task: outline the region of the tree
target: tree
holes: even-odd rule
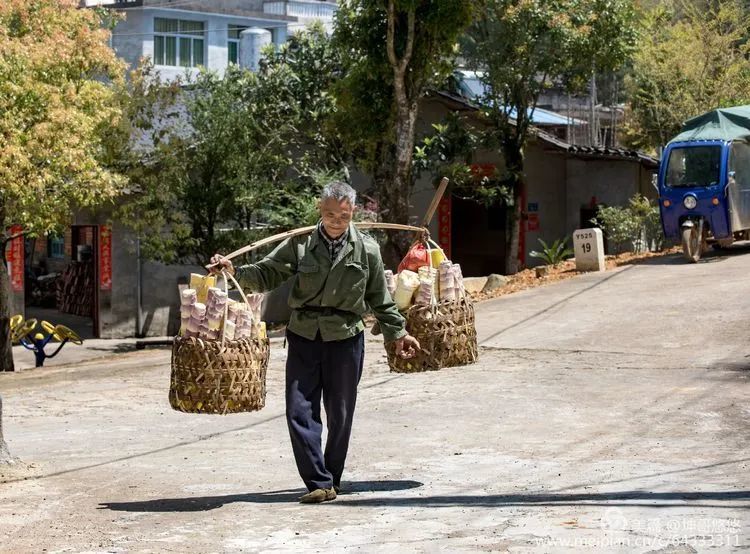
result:
[[[334,101],[326,92],[334,61],[324,31],[318,27],[295,35],[278,52],[266,50],[256,73],[231,65],[223,76],[204,71],[183,85],[184,91],[172,97],[155,93],[165,87],[146,65],[130,86],[136,108],[131,117],[146,124],[141,139],[150,146],[130,162],[132,180],[140,184],[139,191],[123,206],[122,218],[131,221],[141,238],[144,255],[156,260],[204,263],[214,252],[227,252],[267,233],[266,229],[298,226],[316,221],[315,203],[320,181],[341,165],[341,144],[326,125]]]
[[[4,139],[0,143],[0,247],[3,253],[0,273],[0,370],[14,370],[9,330],[9,287],[5,247],[11,238],[7,231],[9,224],[21,225],[27,235],[38,235],[58,228],[69,220],[75,207],[93,206],[113,197],[125,181],[108,167],[110,152],[101,139],[105,134],[116,135],[122,111],[114,90],[108,83],[121,80],[124,69],[108,45],[109,32],[101,28],[101,20],[95,11],[77,9],[75,0],[6,0],[0,4],[0,136]],[[7,453],[0,428],[0,459]]]
[[[652,150],[664,145],[678,133],[683,123],[690,118],[715,108],[750,103],[750,45],[748,33],[750,17],[740,0],[718,0],[702,7],[685,1],[667,1],[644,13],[640,22],[640,38],[627,84],[630,99],[627,126],[627,141],[631,146]]]
[[[413,185],[412,168],[419,100],[431,86],[441,83],[453,68],[452,58],[456,52],[456,41],[471,19],[472,3],[468,0],[415,0],[407,2],[395,0],[351,0],[341,4],[337,13],[334,39],[341,51],[346,74],[337,86],[340,128],[355,153],[355,163],[373,175],[376,197],[385,217],[391,222],[409,223],[409,201]],[[387,264],[396,266],[408,244],[402,235],[390,233],[385,246],[384,257]]]
[[[481,99],[481,115],[504,156],[504,167],[496,185],[510,189],[512,200],[507,204],[508,216],[506,274],[516,273],[519,265],[518,249],[522,214],[521,198],[525,187],[524,164],[524,147],[532,132],[532,118],[540,93],[555,83],[564,84],[573,91],[582,89],[596,72],[619,67],[626,59],[634,41],[633,10],[630,0],[482,0],[483,17],[476,19],[469,29],[464,46],[467,65],[480,73],[485,92]]]

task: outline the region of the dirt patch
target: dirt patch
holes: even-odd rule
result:
[[[547,275],[537,278],[535,269],[526,269],[514,275],[509,277],[509,282],[504,286],[488,293],[482,292],[471,294],[471,298],[476,302],[488,300],[523,290],[542,286],[578,276],[586,273],[577,271],[573,260],[568,260],[555,267],[550,266]],[[630,252],[607,256],[605,260],[607,271],[620,266],[638,263],[652,258],[668,256],[680,252],[680,247],[673,247],[660,252],[649,252],[637,254]]]
[[[4,462],[0,462],[0,484],[4,483],[28,478],[38,473],[38,466],[35,464],[27,464],[16,458],[14,458],[12,462],[8,463]]]

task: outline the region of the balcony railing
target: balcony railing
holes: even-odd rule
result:
[[[269,14],[296,17],[304,19],[311,19],[332,20],[337,7],[337,3],[333,3],[311,0],[272,0],[264,3],[264,12]]]
[[[121,8],[141,6],[143,4],[143,0],[82,0],[81,5],[85,7],[96,7],[98,6],[114,8]]]

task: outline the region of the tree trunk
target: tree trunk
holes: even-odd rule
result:
[[[522,198],[523,200],[522,187],[522,183],[518,183],[513,186],[514,190],[514,205],[508,207],[507,213],[508,223],[506,247],[507,245],[506,265],[505,270],[507,275],[513,275],[519,271],[520,263],[519,255],[521,226],[523,223]]]
[[[8,464],[13,463],[17,460],[11,455],[3,436],[2,415],[2,397],[0,397],[0,464]]]
[[[0,264],[0,365],[0,370],[5,371],[13,371],[14,367],[12,353],[12,346],[10,337],[9,320],[9,282],[5,260],[4,251],[2,256],[2,264]],[[0,397],[0,464],[9,463],[14,461],[3,438],[2,415],[2,397]],[[4,240],[1,244],[4,246]]]
[[[410,200],[412,189],[412,163],[417,112],[416,105],[399,105],[396,127],[396,141],[390,178],[385,184],[385,193],[383,197],[383,207],[387,209],[388,221],[394,223],[409,224]],[[412,238],[409,233],[401,232],[389,232],[387,242],[384,248],[384,260],[387,266],[395,268],[406,253]]]
[[[396,111],[395,134],[393,157],[387,160],[392,164],[390,171],[383,172],[388,176],[382,184],[384,193],[381,197],[382,206],[386,209],[389,222],[409,224],[409,211],[412,186],[412,164],[418,108],[417,100],[421,92],[418,87],[408,88],[407,81],[415,37],[416,10],[413,6],[407,12],[407,19],[404,51],[400,58],[396,51],[396,9],[394,0],[389,0],[387,7],[387,29],[386,46],[388,59],[393,71],[394,83],[394,98]],[[410,238],[408,234],[401,232],[389,232],[383,255],[386,266],[395,268],[408,249]]]
[[[4,212],[4,208],[0,204],[0,318],[0,371],[14,371],[14,367],[10,331],[10,280],[9,280],[7,263],[5,255],[5,249],[7,242],[7,236]]]
[[[512,177],[513,206],[508,206],[507,212],[506,255],[505,271],[507,275],[512,275],[518,272],[520,264],[519,253],[521,226],[523,222],[523,193],[525,186],[524,164],[523,147],[515,140],[503,141],[503,153],[506,164],[506,170]]]
[[[7,264],[5,253],[6,240],[7,236],[6,229],[5,207],[0,203],[0,327],[0,371],[13,371],[14,367],[10,331],[10,282],[8,277]],[[3,438],[2,425],[2,399],[0,396],[0,463],[11,463],[13,459]]]

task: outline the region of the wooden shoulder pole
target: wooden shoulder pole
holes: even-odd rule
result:
[[[447,188],[449,181],[448,177],[443,177],[428,208],[421,226],[427,228],[432,219]]]

